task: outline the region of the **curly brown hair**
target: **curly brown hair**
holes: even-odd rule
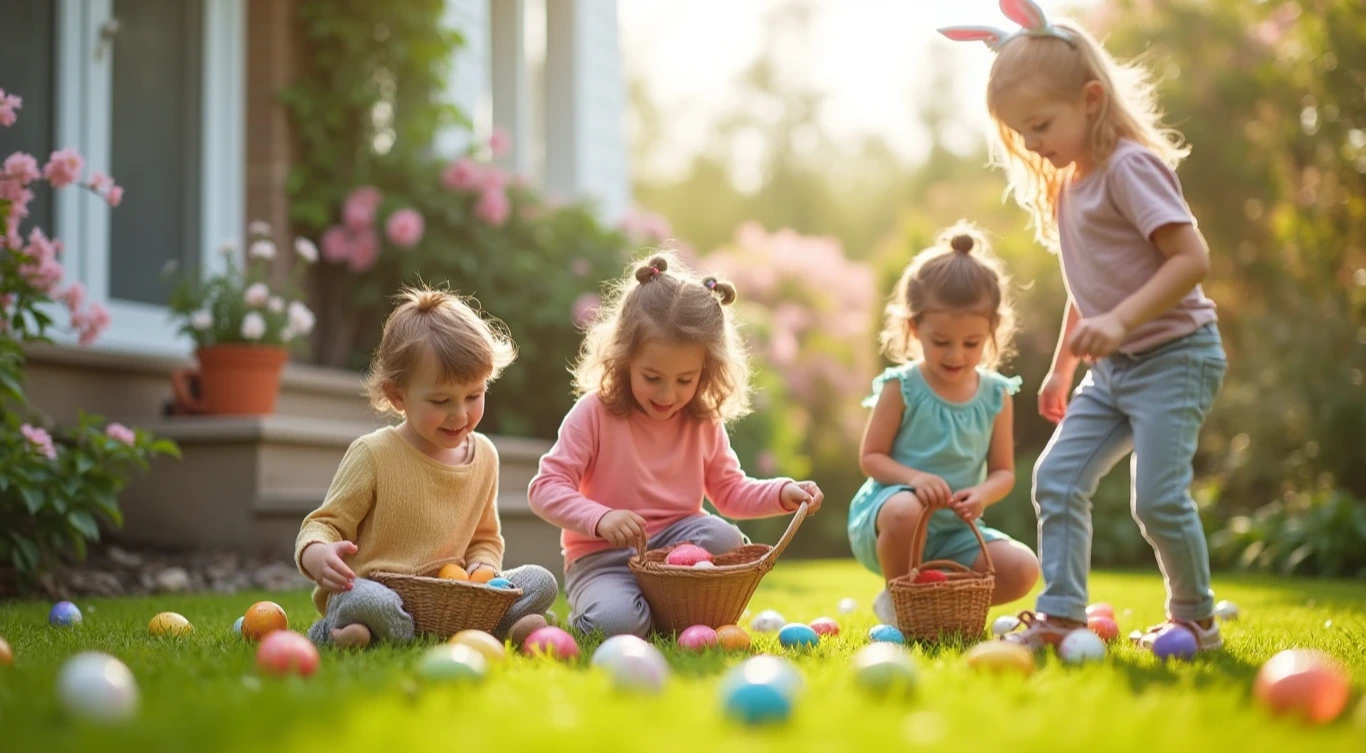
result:
[[[471,305],[472,301],[447,291],[405,286],[395,297],[397,305],[385,321],[381,340],[364,381],[366,393],[376,411],[401,415],[386,396],[386,387],[403,386],[429,358],[435,365],[441,382],[469,383],[482,378],[492,382],[516,357],[516,347],[501,321],[485,318]]]
[[[918,254],[906,268],[897,282],[885,311],[885,324],[880,336],[882,351],[895,363],[907,363],[923,356],[921,347],[912,334],[910,325],[931,311],[974,312],[986,317],[990,323],[992,347],[984,365],[992,369],[1012,356],[1016,320],[1009,294],[1009,279],[983,233],[970,223],[961,221],[942,232],[934,245]]]
[[[711,277],[699,278],[668,251],[660,251],[643,262],[634,263],[630,275],[615,283],[587,331],[579,358],[572,370],[577,395],[596,391],[609,411],[622,417],[638,409],[631,391],[629,367],[632,359],[649,339],[702,345],[707,353],[695,396],[683,410],[695,419],[727,421],[749,413],[750,371],[746,350],[729,305],[737,298],[733,284]]]

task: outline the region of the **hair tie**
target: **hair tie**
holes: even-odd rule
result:
[[[657,276],[661,274],[661,270],[656,266],[652,265],[650,268],[650,274],[652,278]]]
[[[717,281],[714,279],[707,279],[703,284],[710,290],[714,291],[717,285]]]

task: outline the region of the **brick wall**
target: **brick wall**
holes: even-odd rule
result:
[[[245,204],[247,220],[266,220],[277,230],[277,241],[285,242],[288,224],[288,204],[286,182],[295,151],[286,111],[276,97],[276,91],[291,82],[298,69],[300,50],[294,27],[294,0],[247,0],[245,65],[246,83],[246,137]],[[286,261],[292,255],[280,254]]]

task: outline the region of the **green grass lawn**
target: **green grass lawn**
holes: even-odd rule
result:
[[[267,597],[285,606],[294,629],[305,629],[314,615],[307,593],[215,595],[79,601],[86,621],[76,630],[50,628],[45,603],[0,604],[0,633],[15,649],[14,667],[0,667],[0,751],[260,751],[321,752],[590,750],[671,752],[892,750],[963,751],[1306,751],[1366,751],[1366,704],[1360,700],[1366,668],[1366,584],[1222,576],[1215,581],[1220,596],[1240,603],[1243,619],[1226,625],[1227,650],[1185,665],[1164,665],[1128,645],[1115,649],[1104,664],[1069,668],[1050,656],[1040,658],[1038,671],[1029,679],[974,674],[964,666],[957,648],[915,647],[922,682],[909,700],[868,698],[851,680],[850,659],[874,621],[869,604],[880,583],[851,563],[787,563],[768,575],[751,608],[776,608],[792,621],[834,615],[838,599],[853,595],[862,608],[840,619],[844,631],[810,654],[794,657],[807,683],[789,724],[748,730],[725,721],[717,694],[718,677],[741,657],[721,654],[690,655],[666,648],[675,676],[659,696],[620,696],[586,661],[566,666],[518,657],[495,668],[481,686],[420,688],[411,670],[426,644],[353,653],[324,651],[320,671],[308,681],[258,678],[251,648],[230,631],[231,622],[253,601]],[[1282,648],[1318,647],[1348,664],[1354,676],[1355,698],[1338,723],[1313,729],[1269,716],[1251,702],[1251,682],[1259,665]],[[111,729],[74,722],[63,714],[53,694],[56,671],[65,658],[81,650],[103,650],[127,662],[141,686],[143,705],[137,720]],[[1154,574],[1096,574],[1092,597],[1114,603],[1124,633],[1158,619],[1163,605],[1160,579]],[[197,628],[187,639],[150,638],[145,627],[153,614],[166,610],[182,612]],[[781,652],[773,636],[758,636],[755,651]],[[993,616],[1022,609],[1024,602],[993,610]]]

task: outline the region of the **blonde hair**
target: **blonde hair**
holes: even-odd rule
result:
[[[467,383],[482,379],[493,381],[516,359],[516,347],[501,322],[484,318],[464,299],[450,292],[416,287],[405,287],[395,297],[397,305],[385,321],[381,340],[364,381],[365,390],[373,407],[378,411],[402,415],[386,396],[386,386],[404,386],[429,358],[435,366],[441,383]]]
[[[743,416],[749,411],[750,369],[744,344],[729,308],[737,296],[733,284],[710,277],[701,280],[668,251],[654,254],[648,261],[635,264],[630,275],[616,283],[587,331],[579,358],[572,370],[577,395],[596,391],[609,411],[622,417],[637,409],[631,390],[629,364],[645,343],[653,338],[670,342],[702,345],[707,353],[695,396],[683,410],[695,419],[725,421]]]
[[[912,335],[911,324],[918,324],[925,314],[940,311],[975,313],[987,317],[991,331],[991,349],[984,365],[992,369],[1012,356],[1015,315],[1008,291],[1009,279],[983,234],[971,224],[961,221],[940,234],[934,245],[918,254],[906,268],[897,282],[885,311],[885,322],[880,338],[882,350],[894,363],[906,363],[920,358],[924,354],[918,340]]]
[[[1091,124],[1088,144],[1092,158],[1098,165],[1107,161],[1122,137],[1143,145],[1174,169],[1189,152],[1179,132],[1161,125],[1162,114],[1150,74],[1138,61],[1120,64],[1085,30],[1073,24],[1054,24],[1072,37],[1071,43],[1055,36],[1019,34],[1001,46],[992,66],[987,87],[987,107],[997,127],[990,144],[993,165],[1004,168],[1008,178],[1007,192],[1031,215],[1037,240],[1051,249],[1058,248],[1057,203],[1060,192],[1072,174],[1073,166],[1059,168],[1025,148],[1023,137],[1004,123],[998,113],[1003,101],[1022,88],[1041,87],[1041,93],[1067,99],[1079,98],[1086,83],[1097,81],[1105,91],[1099,111]]]

